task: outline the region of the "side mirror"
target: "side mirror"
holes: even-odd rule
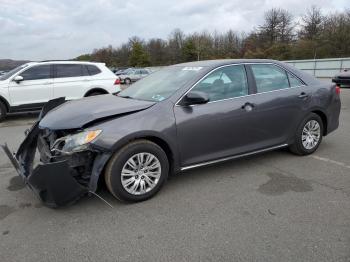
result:
[[[198,104],[204,104],[208,102],[209,100],[209,98],[207,94],[199,91],[192,91],[194,92],[190,92],[185,95],[183,100],[181,104],[186,106]]]
[[[15,81],[17,84],[24,80],[22,76],[18,75],[12,79],[14,80],[12,81]]]

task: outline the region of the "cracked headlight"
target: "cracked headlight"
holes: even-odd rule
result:
[[[52,147],[53,152],[54,151],[58,151],[64,153],[71,153],[81,151],[86,149],[89,143],[93,141],[95,139],[101,134],[102,130],[88,130],[90,131],[85,131],[72,135],[65,136],[60,138],[55,141]]]

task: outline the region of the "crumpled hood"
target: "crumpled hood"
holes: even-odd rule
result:
[[[110,117],[116,117],[119,115],[140,111],[148,108],[155,104],[155,102],[144,101],[132,99],[123,98],[112,95],[98,95],[100,96],[89,97],[73,101],[67,102],[55,108],[46,115],[39,123],[40,128],[48,128],[52,130],[75,129],[80,128],[94,121]]]

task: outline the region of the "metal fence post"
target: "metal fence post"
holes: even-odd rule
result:
[[[313,76],[316,76],[316,62],[317,64],[316,59],[314,59],[314,71],[313,69],[314,73],[313,71]]]
[[[339,72],[341,72],[343,68],[343,59],[340,59],[340,68]]]

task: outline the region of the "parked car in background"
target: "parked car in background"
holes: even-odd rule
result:
[[[166,181],[169,174],[280,148],[288,147],[294,154],[307,155],[316,151],[324,136],[338,128],[340,109],[340,89],[334,84],[319,81],[312,76],[281,62],[270,60],[214,60],[187,63],[170,66],[156,72],[132,85],[115,96],[109,95],[94,97],[76,101],[52,101],[45,106],[41,114],[42,118],[35,124],[14,156],[5,144],[3,148],[18,172],[43,201],[48,206],[58,206],[72,203],[87,194],[96,191],[98,183],[103,178],[110,192],[118,199],[133,202],[146,200],[156,194]],[[42,164],[33,169],[33,158],[38,146]]]
[[[7,71],[0,71],[0,76],[1,76],[7,73]]]
[[[126,68],[124,69],[120,69],[115,72],[115,75],[119,76],[120,75],[124,74],[124,72],[128,69]]]
[[[128,85],[141,79],[149,75],[150,73],[147,69],[137,68],[130,68],[126,70],[119,76],[121,83],[124,83]]]
[[[333,77],[332,82],[333,82],[339,85],[350,85],[350,70],[348,69],[344,69],[343,72],[342,72],[338,74]]]
[[[45,61],[43,62],[31,62],[20,66],[0,77],[0,121],[3,120],[8,113],[25,111],[38,110],[49,100],[60,97],[66,97],[67,100],[72,100],[84,97],[112,93],[120,92],[120,80],[102,63],[79,62],[73,61]]]

